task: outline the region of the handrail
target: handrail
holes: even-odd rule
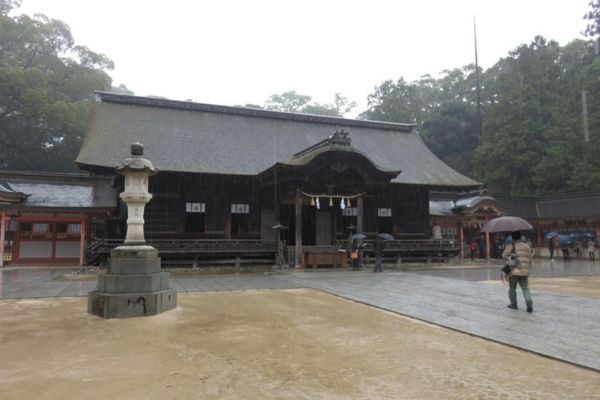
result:
[[[214,250],[227,251],[225,250],[271,251],[275,251],[276,247],[275,241],[268,241],[249,239],[152,239],[146,241],[148,245],[155,247],[159,252],[163,252],[171,250],[205,250],[209,251]],[[105,239],[97,238],[92,241],[88,247],[88,252],[108,252],[113,248],[123,244],[122,239]]]
[[[247,255],[254,256],[261,254],[275,254],[277,250],[276,242],[253,239],[149,239],[147,244],[156,248],[161,255],[179,256],[192,255],[196,256],[203,255],[220,256],[237,254],[239,256]],[[438,254],[455,255],[460,251],[460,241],[454,240],[408,239],[385,241],[384,253],[405,257],[434,255]],[[93,264],[98,262],[109,254],[112,249],[123,244],[123,239],[112,239],[94,238],[90,243],[86,252],[86,260]],[[325,246],[303,246],[303,253],[332,253],[342,250],[349,250],[348,240],[338,240],[335,245]],[[362,240],[365,245],[362,249],[364,253],[371,255],[374,251],[374,240]],[[293,263],[295,254],[294,246],[286,246],[286,251],[289,262]]]

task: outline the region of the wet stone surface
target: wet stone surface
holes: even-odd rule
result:
[[[517,290],[521,308],[516,311],[507,309],[507,287],[499,284],[493,285],[475,281],[488,280],[486,274],[496,274],[499,268],[454,268],[446,270],[410,272],[389,272],[374,274],[370,272],[332,271],[300,272],[292,270],[285,274],[269,275],[211,276],[170,279],[170,286],[179,293],[238,291],[269,289],[313,288],[352,300],[449,328],[590,368],[600,371],[600,319],[600,298],[540,292],[532,285],[534,312],[530,315],[524,310],[521,292]],[[2,270],[0,298],[20,298],[84,296],[95,287],[96,281],[74,281],[54,280],[66,270],[9,270]],[[554,276],[575,275],[597,275],[598,263],[574,262],[567,265],[557,262],[552,266],[546,259],[547,265],[534,265],[535,274],[546,276],[554,271]],[[483,275],[477,279],[471,279],[463,274]]]
[[[554,277],[593,276],[600,276],[600,261],[597,260],[593,262],[583,258],[568,262],[558,259],[552,261],[546,258],[544,259],[539,258],[534,260],[532,271],[532,278],[543,277],[549,278]],[[495,280],[500,280],[500,272],[501,264],[479,268],[467,267],[461,268],[435,269],[419,271],[413,271],[414,273],[442,277],[472,281]]]
[[[362,303],[512,346],[594,369],[600,371],[600,336],[593,332],[600,332],[600,319],[598,315],[600,299],[536,292],[533,288],[534,313],[526,313],[521,293],[518,288],[519,311],[506,308],[508,302],[507,287],[463,280],[443,278],[413,273],[385,273],[381,274],[344,272],[336,273],[321,273],[294,273],[289,278],[304,282],[306,286]]]
[[[0,301],[0,341],[3,351],[0,360],[0,378],[3,400],[22,399],[236,399],[260,400],[267,399],[528,399],[595,399],[600,391],[600,373],[553,360],[496,343],[417,321],[311,289],[287,290],[255,290],[186,294],[179,296],[178,308],[153,317],[105,320],[85,313],[85,298],[55,298]]]

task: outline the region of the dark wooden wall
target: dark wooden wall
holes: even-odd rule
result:
[[[151,238],[191,238],[274,239],[270,228],[277,222],[291,226],[294,221],[284,221],[285,215],[289,218],[293,218],[293,213],[282,212],[282,207],[291,206],[297,188],[319,192],[325,192],[326,188],[320,187],[318,182],[311,182],[309,189],[304,189],[302,180],[297,178],[285,180],[277,185],[267,184],[252,176],[236,176],[163,172],[151,178],[149,191],[153,194],[153,198],[146,208],[145,216],[146,224],[146,237]],[[427,188],[416,185],[385,184],[379,183],[371,185],[361,181],[353,184],[343,182],[344,189],[356,192],[365,192],[364,203],[364,231],[368,234],[374,234],[391,229],[391,234],[404,238],[421,238],[427,236],[429,217],[429,192]],[[206,203],[203,232],[195,233],[186,232],[186,202]],[[334,214],[334,236],[339,239],[347,237],[348,231],[344,225],[353,218],[344,218],[337,199],[336,204],[332,210]],[[242,231],[238,233],[232,231],[237,217],[231,214],[230,209],[231,204],[250,204],[250,214],[242,217],[244,221]],[[391,224],[377,215],[377,208],[392,208]],[[310,219],[310,212],[303,213]],[[352,206],[357,207],[355,198]],[[324,209],[329,207],[323,203]],[[280,207],[275,206],[276,200]]]

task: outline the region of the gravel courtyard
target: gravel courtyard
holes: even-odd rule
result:
[[[451,330],[432,325],[311,289],[233,291],[180,294],[178,308],[155,317],[105,320],[86,314],[86,298],[0,300],[0,379],[3,399],[62,399],[75,398],[98,399],[267,399],[571,399],[600,399],[600,373]]]

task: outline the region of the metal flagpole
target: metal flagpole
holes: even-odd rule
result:
[[[481,108],[480,85],[479,75],[478,58],[477,43],[476,28],[476,22],[475,15],[473,19],[474,33],[475,61],[476,84],[477,100],[477,113],[478,111],[479,132],[480,138],[482,135],[482,117]]]

